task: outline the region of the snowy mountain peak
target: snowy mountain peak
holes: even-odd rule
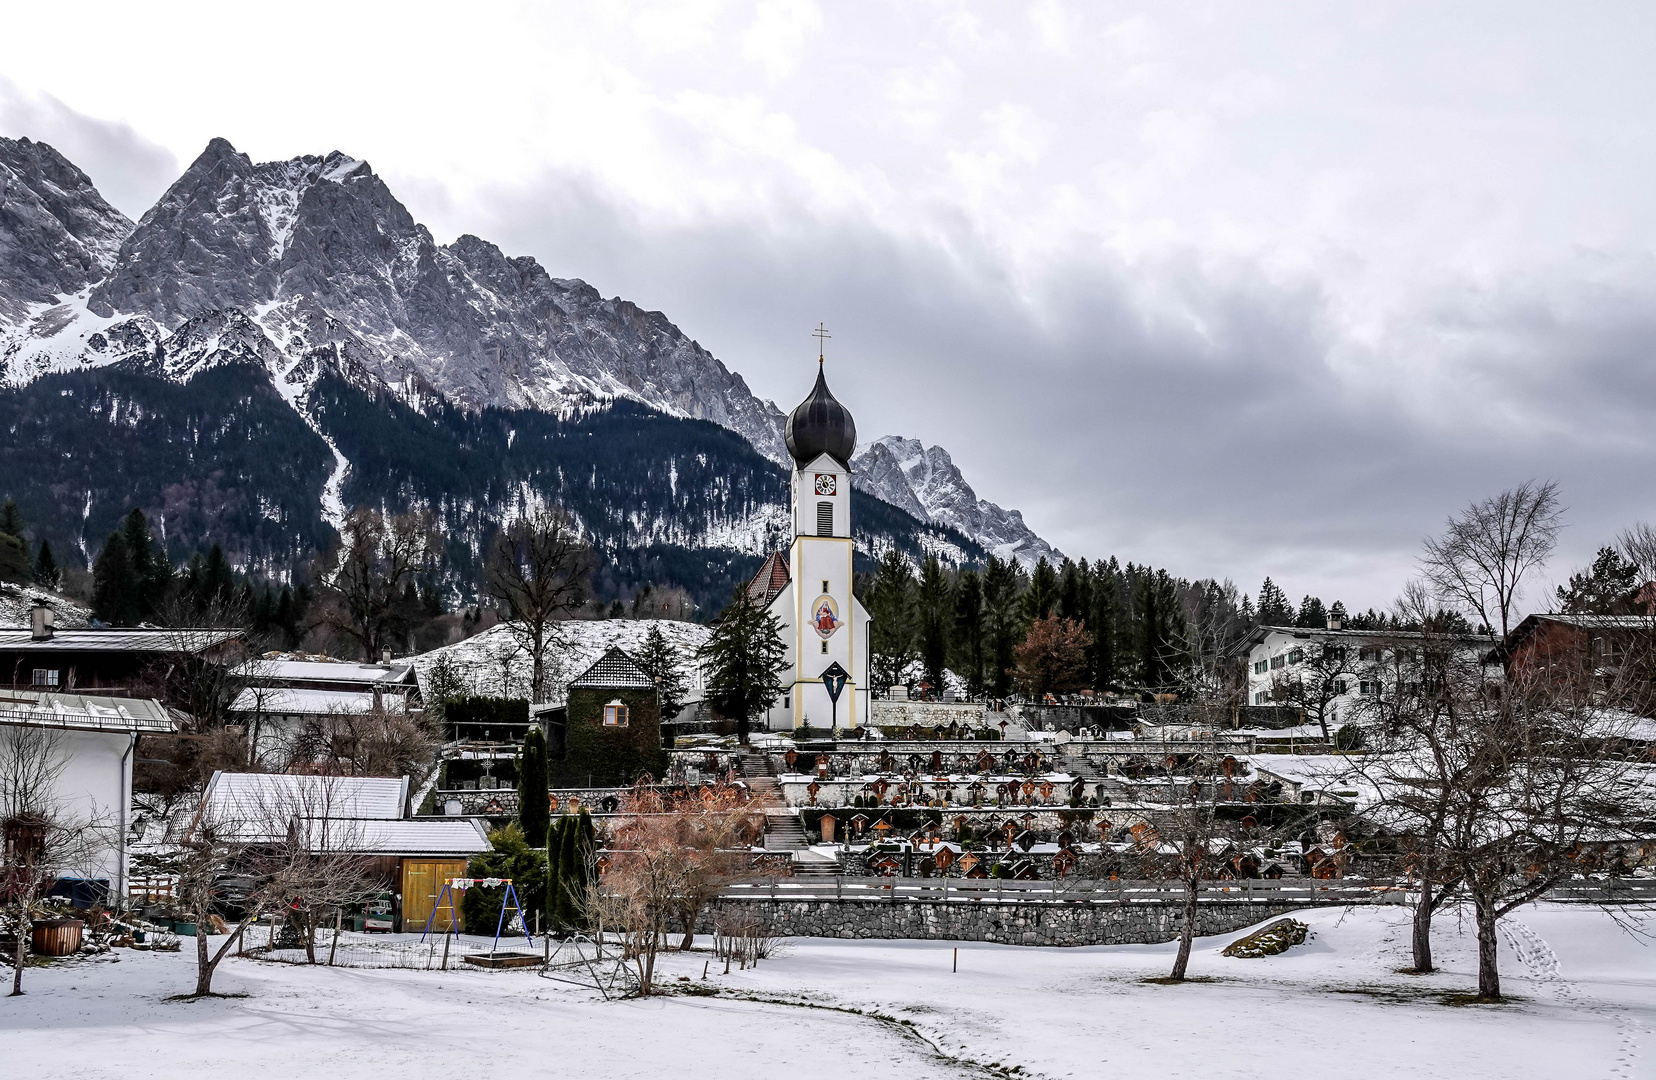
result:
[[[1008,510],[978,497],[944,448],[937,446],[926,448],[919,440],[887,435],[865,446],[853,460],[855,486],[910,512],[924,521],[955,528],[1003,559],[1015,559],[1026,567],[1033,567],[1043,556],[1056,563],[1065,556],[1029,529],[1017,510]]]

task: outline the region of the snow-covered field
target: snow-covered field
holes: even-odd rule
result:
[[[1472,1007],[1453,1000],[1474,983],[1471,930],[1445,918],[1437,938],[1443,973],[1422,979],[1396,973],[1407,961],[1407,913],[1399,909],[1306,912],[1313,938],[1284,955],[1260,960],[1225,959],[1218,952],[1235,935],[1199,941],[1191,973],[1212,980],[1171,987],[1142,981],[1165,973],[1172,946],[1133,946],[1063,950],[960,944],[958,974],[949,942],[792,941],[752,972],[702,975],[707,953],[667,955],[668,980],[718,987],[720,995],[606,1003],[596,995],[523,972],[430,972],[309,969],[229,959],[217,987],[246,997],[196,1001],[165,1000],[191,986],[192,954],[122,954],[122,962],[90,961],[27,971],[27,996],[0,1000],[0,1075],[140,1078],[238,1075],[414,1078],[463,1076],[885,1078],[985,1076],[1258,1078],[1263,1077],[1625,1078],[1656,1076],[1656,946],[1629,935],[1595,909],[1545,905],[1521,910],[1502,951],[1510,1004]]]

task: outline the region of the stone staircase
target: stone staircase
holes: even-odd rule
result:
[[[772,773],[768,755],[750,752],[741,755],[740,764],[743,778],[765,815],[764,847],[770,852],[803,852],[809,850],[810,840],[796,811],[786,806],[777,781]],[[802,861],[795,859],[793,865],[798,876],[827,877],[838,876],[839,862],[813,859]]]

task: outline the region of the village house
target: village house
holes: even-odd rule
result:
[[[191,827],[192,832],[206,822],[234,830],[238,840],[251,846],[283,841],[294,832],[314,840],[314,850],[369,857],[371,871],[392,897],[392,924],[404,932],[420,932],[431,918],[437,929],[448,929],[446,909],[435,908],[445,880],[465,876],[469,857],[491,850],[485,822],[473,817],[412,818],[409,777],[345,777],[285,774],[216,772],[207,785]]]
[[[43,799],[73,821],[90,829],[97,839],[87,864],[73,869],[52,891],[72,897],[77,905],[124,901],[129,877],[129,840],[132,829],[132,773],[139,735],[167,735],[177,732],[177,718],[156,700],[23,690],[0,691],[0,769],[11,769],[19,755],[45,753],[51,789]],[[26,730],[45,736],[41,741],[22,740],[17,737]]]
[[[1375,631],[1346,629],[1340,619],[1331,618],[1323,628],[1260,625],[1243,641],[1246,652],[1246,703],[1252,707],[1313,699],[1326,702],[1323,720],[1332,725],[1340,722],[1364,700],[1416,689],[1420,683],[1424,649],[1428,646],[1452,648],[1475,660],[1496,643],[1492,635],[1471,634],[1448,637],[1398,630]]]
[[[246,729],[254,761],[289,747],[306,724],[339,714],[364,714],[380,710],[401,713],[417,711],[422,705],[413,663],[394,663],[388,658],[377,664],[316,658],[292,658],[276,656],[247,661],[232,670],[231,675],[244,685],[229,708],[233,718]]]
[[[162,682],[172,667],[192,662],[225,663],[242,632],[236,629],[171,628],[111,629],[56,629],[54,611],[42,604],[31,608],[29,627],[0,629],[0,681],[16,688],[31,688],[44,691],[76,691],[129,696],[147,685]]]

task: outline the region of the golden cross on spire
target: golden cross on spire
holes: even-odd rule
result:
[[[819,322],[819,326],[812,332],[812,336],[819,340],[819,366],[823,364],[824,360],[824,354],[825,340],[832,336],[825,329],[825,324]]]

